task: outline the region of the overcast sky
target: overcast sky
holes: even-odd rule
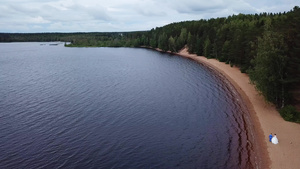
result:
[[[91,32],[114,32],[144,30],[149,30],[152,28],[163,26],[170,23],[189,20],[196,20],[213,18],[218,17],[226,17],[230,15],[242,13],[247,14],[266,12],[272,12],[274,13],[288,11],[294,7],[300,5],[300,0],[1,0],[0,5],[0,32]]]

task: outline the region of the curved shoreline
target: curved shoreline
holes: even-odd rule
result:
[[[248,109],[249,110],[252,124],[256,137],[253,148],[258,157],[256,160],[259,168],[286,169],[297,169],[300,165],[300,142],[300,125],[295,123],[284,121],[279,114],[274,106],[274,105],[267,103],[250,82],[248,75],[241,73],[239,69],[214,59],[208,59],[202,56],[198,56],[194,54],[189,54],[186,48],[175,54],[191,59],[208,66],[214,69],[226,77],[240,94]],[[279,144],[277,145],[268,142],[268,135],[271,133],[276,133],[279,139]]]
[[[262,169],[268,168],[268,163],[262,163],[262,158],[267,159],[268,157],[269,156],[262,157],[262,153],[263,154],[260,150],[266,150],[266,147],[263,148],[260,143],[258,137],[254,134],[258,132],[256,131],[255,131],[253,123],[253,117],[251,117],[252,111],[250,111],[254,109],[249,108],[247,103],[246,102],[244,96],[243,97],[241,93],[243,91],[238,91],[238,89],[234,84],[235,82],[230,78],[225,75],[215,68],[204,63],[200,62],[197,62],[200,64],[211,71],[214,74],[229,88],[231,95],[235,95],[235,100],[239,100],[239,104],[241,107],[241,111],[236,112],[236,115],[242,117],[241,122],[238,123],[242,125],[240,129],[244,131],[245,131],[246,135],[245,140],[240,142],[246,142],[246,144],[243,148],[247,149],[247,156],[246,158],[248,159],[247,163],[250,164],[246,167],[249,168],[264,168]],[[243,163],[242,161],[239,162]]]

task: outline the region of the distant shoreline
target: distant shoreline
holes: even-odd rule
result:
[[[266,102],[264,98],[258,92],[250,82],[248,75],[241,73],[237,67],[232,67],[229,65],[214,59],[208,59],[202,56],[198,56],[194,54],[189,54],[187,48],[185,48],[178,53],[166,52],[169,53],[174,54],[194,60],[212,68],[226,77],[240,94],[248,109],[251,118],[252,126],[255,136],[253,148],[256,156],[255,158],[256,167],[264,169],[266,168],[279,169],[297,169],[300,165],[300,142],[300,124],[284,121],[275,108],[275,106]],[[278,145],[271,144],[268,140],[268,136],[270,133],[277,134],[279,141]],[[154,50],[162,52],[159,48]]]

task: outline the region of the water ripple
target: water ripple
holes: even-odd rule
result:
[[[248,141],[250,136],[246,131],[248,127],[246,124],[248,120],[246,108],[241,105],[241,100],[238,94],[226,79],[209,68],[200,65],[192,61],[175,56],[144,49],[112,48],[72,48],[41,46],[37,43],[22,44],[0,45],[5,55],[0,56],[1,67],[0,90],[0,152],[0,166],[6,168],[160,168],[246,168],[251,165],[249,151],[251,145]],[[24,52],[12,52],[11,48],[18,48]]]

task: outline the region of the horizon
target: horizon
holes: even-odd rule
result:
[[[88,33],[99,32],[108,33],[148,31],[154,28],[161,27],[173,23],[188,21],[195,21],[203,19],[208,20],[214,18],[221,18],[241,14],[279,13],[287,12],[299,5],[297,0],[277,0],[270,2],[266,0],[220,0],[204,1],[188,0],[183,3],[178,0],[171,1],[171,0],[160,1],[156,0],[147,0],[143,1],[133,0],[129,0],[125,2],[121,2],[114,0],[108,2],[92,0],[46,0],[41,2],[38,0],[4,0],[0,6],[2,12],[0,15],[0,33]]]

